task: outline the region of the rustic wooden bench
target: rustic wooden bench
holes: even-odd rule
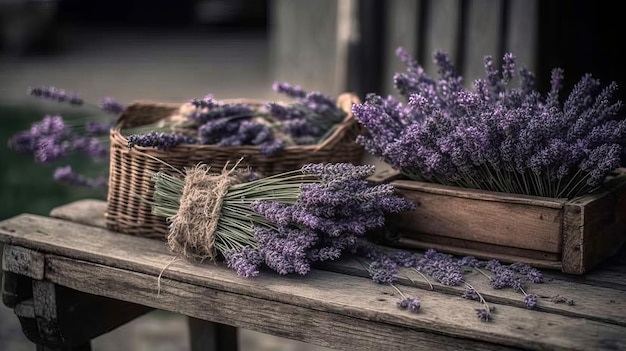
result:
[[[492,289],[484,276],[469,274],[468,279],[496,309],[493,322],[479,322],[474,311],[480,304],[461,298],[462,288],[435,285],[433,291],[424,280],[401,277],[398,283],[404,293],[421,298],[422,310],[416,314],[396,308],[397,294],[390,286],[373,283],[360,263],[350,257],[313,269],[308,276],[280,276],[267,271],[255,278],[241,278],[222,264],[196,264],[174,259],[164,242],[110,232],[104,226],[105,202],[92,200],[83,200],[54,209],[49,217],[23,214],[0,222],[0,242],[5,244],[2,267],[4,274],[2,296],[4,304],[14,309],[28,338],[38,345],[39,350],[90,350],[90,340],[154,309],[176,312],[190,317],[193,350],[237,350],[237,328],[243,328],[342,350],[626,350],[626,256],[623,250],[608,263],[583,276],[544,271],[547,283],[532,285],[532,291],[540,297],[539,309],[525,309],[520,293]],[[550,302],[557,295],[575,301],[573,305]]]

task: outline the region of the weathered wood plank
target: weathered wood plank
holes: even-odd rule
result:
[[[104,228],[106,226],[106,222],[104,214],[106,211],[106,202],[101,200],[91,199],[83,199],[61,206],[54,208],[50,213],[50,217],[60,218],[87,225],[90,225]]]
[[[548,208],[559,209],[566,203],[567,199],[554,199],[528,195],[503,193],[476,189],[461,188],[433,183],[420,182],[403,179],[399,180],[393,180],[392,184],[396,187],[401,189],[421,191],[433,194],[439,194],[462,198],[492,202],[501,202],[515,204],[534,206],[539,206]],[[383,175],[392,178],[397,176],[396,172],[390,171]],[[379,181],[386,181],[385,178]]]
[[[498,255],[500,259],[512,262],[519,262],[520,259],[529,259],[529,262],[542,265],[544,268],[557,269],[561,268],[561,254],[534,250],[522,249],[504,245],[499,245],[445,236],[431,235],[420,232],[413,232],[405,237],[401,236],[398,240],[399,245],[407,244],[408,248],[413,241],[417,241],[413,247],[418,247],[423,249],[434,248],[432,245],[447,248],[439,250],[451,253],[454,252],[448,250],[458,250],[460,254],[465,254],[464,250],[469,250],[467,255],[481,256],[481,258],[496,258],[491,255]],[[396,233],[392,230],[390,236],[396,236],[402,233]]]
[[[553,277],[549,284],[533,285],[539,295],[551,297],[558,294],[563,295],[569,293],[573,299],[580,301],[574,309],[568,306],[547,304],[545,308],[550,312],[608,321],[621,324],[625,323],[626,313],[623,288],[626,287],[626,274],[609,273],[607,270],[595,271],[583,278],[562,274],[552,274],[545,272],[546,276]],[[83,230],[76,234],[77,240],[81,241],[79,237],[87,237],[96,236],[101,237],[105,241],[104,245],[127,247],[140,244],[150,255],[145,255],[146,265],[152,265],[157,267],[166,265],[169,259],[165,245],[159,242],[141,240],[141,239],[128,236],[121,236],[116,245],[112,239],[116,238],[106,231],[107,235],[93,233]],[[488,299],[502,303],[521,306],[518,294],[503,290],[483,289]],[[343,261],[337,267],[354,266],[348,262]],[[366,274],[361,266],[357,267],[363,277]],[[452,294],[460,294],[460,289],[452,290]],[[45,222],[40,225],[45,226],[48,219],[37,217]],[[353,274],[360,274],[352,268],[348,273]],[[585,279],[585,285],[580,285],[580,279]],[[81,207],[75,207],[76,211],[81,211]],[[474,254],[469,251],[463,254]],[[476,285],[484,284],[479,281]],[[111,240],[110,245],[105,242]],[[428,287],[425,283],[421,287]],[[98,247],[93,251],[98,252]],[[67,250],[62,250],[67,254]],[[124,257],[123,253],[119,256]],[[613,301],[617,301],[617,305]]]
[[[18,274],[38,280],[42,280],[44,277],[44,257],[42,253],[26,248],[17,246],[5,245],[4,247],[2,265],[2,270]]]
[[[46,341],[46,344],[59,344],[63,343],[60,331],[58,327],[57,302],[55,285],[47,281],[33,281],[33,303],[35,318],[41,338]]]
[[[621,175],[606,183],[607,189],[604,191],[574,199],[566,204],[564,218],[563,270],[567,273],[581,274],[590,270],[598,264],[616,253],[626,241],[626,184],[624,180],[625,174]]]
[[[227,292],[334,313],[348,314],[352,317],[378,321],[399,326],[435,331],[445,330],[454,335],[506,343],[524,342],[527,335],[516,330],[501,330],[493,335],[485,335],[486,329],[480,324],[472,324],[473,305],[460,298],[420,290],[415,293],[422,298],[430,313],[417,316],[399,314],[392,301],[377,302],[380,295],[389,294],[389,287],[376,285],[367,280],[344,275],[328,276],[333,273],[314,271],[304,279],[300,277],[283,277],[267,274],[261,279],[254,280],[237,278],[231,270],[219,265],[194,265],[178,261],[169,266],[162,275],[179,281]],[[0,223],[0,240],[5,241],[12,228],[11,243],[15,244],[20,241],[36,245],[43,251],[91,261],[152,275],[152,290],[145,293],[156,294],[157,286],[156,278],[172,257],[162,242],[113,233],[101,229],[33,215],[24,215]],[[524,320],[534,325],[536,318],[567,318],[551,314],[543,314],[514,307],[507,307],[515,309],[498,313],[505,319],[525,316]],[[345,291],[359,291],[360,298],[366,305],[353,306],[354,297]],[[47,261],[49,269],[46,276],[66,273],[57,269]],[[449,311],[459,311],[468,310],[469,316],[456,317]],[[20,230],[21,225],[27,228],[48,228],[46,236],[43,230]],[[542,329],[554,334],[561,333],[547,327]],[[99,276],[95,270],[88,275],[94,279]],[[501,305],[499,311],[506,310],[507,306]],[[363,297],[368,290],[369,300]],[[562,324],[549,322],[557,326]]]
[[[401,249],[420,249],[424,250],[431,249],[459,256],[474,256],[481,259],[495,259],[507,263],[519,262],[528,264],[538,268],[556,270],[561,270],[562,266],[561,262],[557,261],[542,259],[531,258],[528,256],[518,256],[511,250],[505,249],[503,251],[501,246],[496,247],[500,250],[493,250],[495,249],[488,250],[489,246],[474,245],[465,247],[456,245],[446,245],[443,238],[440,242],[430,241],[424,241],[420,240],[422,234],[416,233],[412,233],[409,235],[400,237],[390,241],[387,245],[392,246],[396,246]],[[541,255],[542,253],[534,251],[533,255]],[[544,253],[547,255],[554,255],[549,253]],[[528,254],[528,251],[523,252]]]
[[[456,238],[524,249],[557,253],[561,253],[561,209],[525,204],[507,202],[503,199],[499,201],[485,201],[481,199],[471,199],[466,196],[461,197],[452,195],[434,193],[428,190],[410,190],[400,185],[396,191],[416,204],[416,210],[393,215],[392,221],[398,229],[406,231],[409,238],[411,232],[421,232],[434,235]],[[395,181],[391,184],[405,184],[405,181]]]
[[[579,350],[593,349],[607,340],[620,347],[626,347],[626,328],[588,320],[543,313],[502,305],[496,305],[498,323],[493,323],[487,328],[473,316],[470,320],[462,313],[456,314],[449,311],[466,311],[472,316],[475,305],[461,298],[424,290],[402,287],[406,294],[421,297],[424,308],[419,315],[397,310],[393,303],[395,298],[390,287],[373,284],[365,279],[316,271],[303,279],[299,277],[273,277],[269,274],[252,282],[275,290],[276,295],[284,294],[290,298],[284,301],[270,300],[257,294],[243,294],[202,287],[164,278],[159,296],[149,288],[155,283],[153,276],[60,257],[50,256],[48,263],[52,272],[49,278],[54,282],[77,289],[146,304],[200,318],[304,341],[323,346],[344,349],[378,349],[383,344],[392,349],[433,349],[435,344],[451,342],[443,335],[469,338],[455,345],[475,346],[480,339],[488,349],[491,343],[520,347],[524,349]],[[436,331],[444,335],[425,334],[424,330]],[[399,323],[403,326],[402,333],[394,333]],[[243,313],[242,306],[254,306]],[[354,298],[353,291],[359,291],[359,298]],[[210,271],[217,271],[220,267],[213,267]],[[528,332],[533,334],[534,338],[528,338]],[[333,305],[337,308],[325,308]]]
[[[618,291],[609,287],[601,287],[575,283],[568,280],[553,278],[550,274],[546,274],[544,284],[531,284],[527,286],[527,292],[537,294],[539,298],[537,310],[580,318],[584,318],[626,326],[626,302],[619,301],[626,296],[623,291]],[[493,289],[487,279],[480,272],[474,271],[466,274],[467,281],[479,291],[487,301],[512,306],[524,307],[523,295],[510,289]],[[323,265],[323,269],[355,276],[368,277],[369,273],[364,269],[363,265],[355,260],[348,260],[337,262],[328,262]],[[413,270],[401,268],[401,274],[397,275],[398,283],[404,286],[415,286],[424,289],[429,289],[431,285]],[[463,286],[446,286],[429,280],[435,291],[457,296],[461,296],[464,290]],[[552,302],[552,297],[561,296],[575,301],[575,306]]]

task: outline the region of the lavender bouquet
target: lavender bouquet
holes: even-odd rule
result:
[[[31,155],[36,163],[56,165],[54,176],[55,181],[62,183],[93,188],[106,188],[108,180],[107,176],[88,177],[73,170],[72,164],[58,165],[61,160],[71,161],[76,155],[86,156],[88,160],[100,163],[108,160],[108,133],[114,122],[114,118],[104,118],[95,117],[90,119],[77,121],[70,121],[59,115],[47,115],[40,121],[32,124],[28,130],[21,131],[13,135],[8,141],[8,147],[12,149],[19,154]],[[103,98],[99,104],[90,104],[86,102],[77,94],[53,87],[38,87],[29,89],[29,94],[35,97],[79,107],[89,107],[104,112],[110,116],[117,116],[125,107],[108,96]]]
[[[413,58],[401,48],[396,53],[407,66],[407,71],[394,75],[394,84],[400,95],[406,99],[404,103],[391,96],[385,98],[374,94],[368,95],[364,103],[353,106],[354,117],[367,129],[367,134],[358,139],[370,153],[380,158],[411,179],[461,187],[558,198],[571,198],[596,190],[611,172],[620,166],[620,155],[626,151],[626,121],[620,114],[623,102],[612,99],[619,86],[614,82],[602,88],[600,81],[588,74],[583,76],[567,97],[561,97],[563,70],[556,68],[552,71],[551,90],[543,95],[534,88],[534,75],[523,67],[518,70],[515,55],[504,54],[501,72],[495,66],[491,56],[485,57],[485,77],[474,81],[474,90],[467,90],[446,53],[442,51],[434,52],[434,61],[438,67],[439,79],[430,78]],[[519,78],[519,86],[510,87],[513,78]]]
[[[217,100],[210,94],[201,99],[194,99],[182,105],[177,114],[168,119],[172,128],[172,132],[151,132],[128,135],[129,147],[139,146],[166,149],[182,144],[216,145],[222,147],[250,145],[259,147],[259,152],[266,156],[276,155],[288,145],[308,145],[321,143],[332,133],[335,127],[345,119],[347,115],[330,96],[319,92],[306,92],[299,86],[294,86],[284,82],[274,82],[273,90],[292,99],[291,103],[266,102],[262,104],[240,103],[224,103]]]
[[[411,210],[414,204],[395,194],[393,186],[387,184],[373,185],[365,179],[374,173],[374,166],[357,166],[345,163],[331,164],[308,164],[297,170],[254,180],[254,174],[233,167],[214,174],[205,164],[185,171],[184,178],[161,172],[154,173],[154,200],[151,204],[154,214],[168,218],[170,230],[168,241],[171,250],[182,257],[193,260],[222,259],[242,277],[258,276],[260,268],[266,267],[281,274],[297,273],[303,275],[309,272],[312,263],[337,259],[344,253],[356,250],[358,238],[363,237],[369,230],[384,226],[386,214]]]

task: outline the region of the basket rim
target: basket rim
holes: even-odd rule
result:
[[[357,121],[352,112],[352,104],[356,104],[360,103],[360,99],[353,93],[346,92],[339,95],[336,100],[337,106],[342,108],[346,112],[346,116],[342,122],[338,123],[335,129],[322,143],[305,145],[289,145],[284,148],[282,152],[297,151],[312,151],[314,152],[331,148],[336,144],[340,142],[349,129],[357,125]],[[243,150],[253,152],[258,152],[260,148],[255,145],[223,146],[219,146],[212,144],[179,144],[171,149],[183,148],[207,150],[207,151],[216,150]],[[128,145],[128,139],[123,135],[121,131],[127,115],[124,110],[110,131],[111,140],[117,140],[121,144]],[[168,108],[179,108],[183,103],[160,102],[148,100],[137,100],[130,103],[127,107],[144,106],[162,106]],[[268,101],[257,99],[235,98],[231,99],[223,99],[218,101],[224,103],[230,103],[263,104]],[[155,150],[154,147],[132,146],[139,151],[148,151]]]

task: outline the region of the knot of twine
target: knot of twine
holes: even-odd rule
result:
[[[187,169],[179,209],[176,215],[170,218],[170,230],[167,239],[170,249],[175,253],[191,260],[203,260],[207,258],[214,261],[216,257],[215,242],[215,234],[220,216],[223,200],[230,186],[241,182],[239,172],[235,173],[234,169],[229,171],[224,168],[221,173],[210,173],[208,165],[199,165],[194,168]]]

